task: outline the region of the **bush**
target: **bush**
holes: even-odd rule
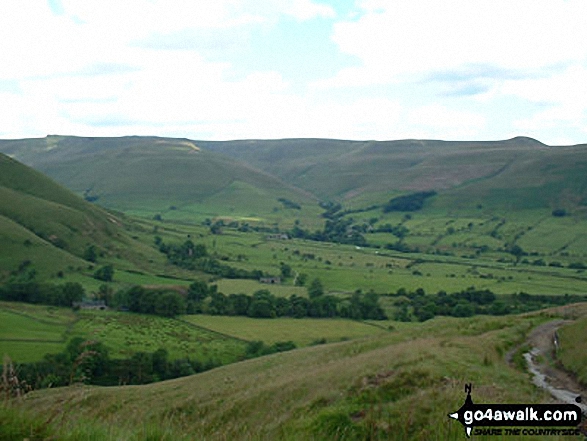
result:
[[[100,268],[94,273],[94,277],[95,279],[107,282],[111,282],[113,279],[114,273],[114,269],[112,265],[107,265]]]

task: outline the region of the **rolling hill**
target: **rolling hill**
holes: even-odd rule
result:
[[[311,347],[236,363],[193,376],[142,386],[100,388],[81,385],[33,392],[21,403],[3,413],[7,427],[12,427],[16,436],[54,437],[61,439],[149,439],[266,440],[444,439],[465,439],[463,427],[446,415],[462,406],[465,397],[464,384],[473,383],[473,396],[476,403],[548,403],[548,394],[534,387],[526,373],[506,360],[508,351],[513,349],[514,361],[522,357],[516,346],[523,343],[532,328],[554,317],[576,318],[585,314],[585,304],[527,315],[504,317],[478,317],[467,319],[443,318],[358,340]],[[533,439],[530,435],[515,439]]]
[[[234,218],[282,222],[290,217],[311,218],[321,211],[315,206],[318,199],[336,201],[354,209],[387,202],[392,196],[426,190],[434,190],[440,193],[432,205],[444,210],[469,209],[481,205],[499,212],[528,208],[555,209],[584,212],[587,206],[587,145],[565,146],[548,146],[534,139],[521,137],[500,141],[440,141],[434,140],[350,141],[326,139],[309,139],[210,141],[149,137],[97,138],[49,136],[45,138],[0,141],[1,151],[41,171],[76,193],[107,207],[145,216],[162,215],[168,219],[201,220],[206,217],[228,216]],[[279,198],[292,201],[301,207],[301,211],[293,212],[280,203]]]
[[[277,199],[290,200],[301,206],[316,206],[315,199],[303,191],[290,187],[277,178],[223,155],[201,149],[191,140],[148,137],[89,138],[50,136],[46,138],[0,142],[0,150],[41,171],[78,194],[103,206],[146,216],[162,214],[167,218],[184,219],[221,216],[264,218],[268,215],[279,216],[278,211],[284,207]]]
[[[479,142],[421,140],[375,141],[346,141],[311,139],[257,141],[197,142],[204,148],[223,153],[279,177],[289,183],[309,191],[321,198],[337,200],[354,206],[380,202],[393,194],[429,190],[439,191],[447,197],[446,202],[439,201],[440,205],[452,205],[457,201],[464,207],[477,204],[484,200],[502,209],[530,207],[555,207],[561,204],[570,207],[581,207],[587,205],[587,145],[552,147],[530,138],[518,137],[511,140]]]
[[[26,261],[41,275],[54,277],[58,271],[69,272],[87,268],[89,262],[83,259],[85,251],[91,246],[95,248],[96,254],[106,256],[117,256],[139,264],[144,261],[146,256],[157,258],[156,252],[132,239],[126,229],[126,220],[84,200],[39,172],[0,153],[0,239],[2,243],[0,250],[0,265],[2,278]]]

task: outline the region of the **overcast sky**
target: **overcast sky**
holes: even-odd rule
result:
[[[38,137],[53,134],[91,136],[154,135],[213,140],[256,138],[317,137],[378,140],[412,138],[459,140],[495,140],[527,135],[549,144],[587,143],[587,0],[403,0],[0,0],[0,138]]]

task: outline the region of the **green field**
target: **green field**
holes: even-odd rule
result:
[[[356,321],[340,319],[295,319],[291,318],[267,319],[257,319],[246,317],[235,317],[200,315],[183,316],[184,320],[210,330],[251,341],[262,341],[268,344],[286,341],[293,341],[298,347],[307,346],[317,342],[324,343],[353,339],[377,334],[388,331],[383,324],[369,324]]]
[[[126,358],[137,352],[152,352],[164,347],[169,353],[170,358],[193,358],[201,360],[214,360],[224,363],[236,361],[244,352],[245,343],[233,338],[229,338],[177,320],[151,316],[107,311],[108,312],[80,312],[80,318],[72,330],[72,335],[78,335],[104,342],[113,358]]]
[[[0,354],[9,356],[14,360],[20,362],[38,361],[46,353],[59,353],[65,348],[66,338],[69,329],[76,319],[75,315],[70,311],[62,308],[46,307],[38,307],[31,305],[25,305],[17,303],[0,302]]]
[[[465,400],[464,383],[473,383],[472,396],[476,403],[542,403],[549,399],[545,393],[533,386],[526,373],[507,364],[503,359],[507,350],[522,342],[531,328],[547,320],[566,315],[564,308],[547,312],[497,318],[477,317],[468,319],[438,318],[422,324],[403,325],[396,331],[382,333],[358,340],[310,347],[230,365],[193,376],[145,386],[100,388],[82,387],[38,391],[31,394],[20,404],[1,409],[0,416],[15,431],[35,428],[35,433],[53,434],[62,439],[70,439],[68,433],[100,440],[127,439],[232,439],[318,440],[326,439],[463,439],[465,435],[460,424],[447,418],[447,414],[459,408]],[[40,419],[59,413],[59,422],[48,426],[40,424]],[[584,304],[572,307],[575,316],[587,313]],[[536,438],[520,436],[515,439],[529,440]],[[494,439],[488,436],[474,439]]]
[[[171,359],[188,358],[204,361],[213,360],[223,364],[233,362],[243,356],[246,343],[242,340],[224,335],[182,321],[153,316],[109,311],[80,311],[76,313],[69,309],[7,302],[0,302],[0,354],[9,356],[13,360],[19,362],[39,361],[45,354],[61,352],[71,338],[79,336],[91,340],[98,340],[104,344],[112,358],[127,358],[138,352],[153,352],[164,347],[168,352]]]
[[[0,150],[36,167],[68,188],[5,156],[0,154],[0,283],[8,288],[23,283],[80,283],[90,299],[105,285],[115,300],[133,285],[174,290],[184,296],[193,280],[204,280],[226,295],[269,290],[275,297],[308,296],[307,286],[318,278],[328,294],[345,298],[357,291],[375,291],[389,318],[401,308],[396,291],[423,288],[426,294],[488,289],[499,295],[520,293],[557,295],[587,293],[587,165],[584,146],[550,147],[525,137],[493,142],[288,140],[209,142],[146,137],[92,139],[54,136],[35,140],[0,141]],[[189,358],[224,366],[198,375],[140,387],[76,387],[33,392],[22,403],[0,404],[0,439],[282,439],[286,440],[359,439],[463,439],[462,427],[445,416],[463,403],[463,384],[473,382],[475,402],[544,402],[548,398],[533,386],[526,373],[504,362],[506,352],[522,343],[531,328],[553,317],[582,318],[562,329],[560,361],[586,383],[584,335],[587,327],[585,304],[520,315],[474,317],[463,319],[437,316],[422,323],[331,319],[257,319],[241,316],[181,315],[175,319],[114,311],[84,311],[0,301],[0,353],[24,364],[63,350],[72,337],[100,340],[114,359],[165,348],[171,359]],[[222,266],[247,271],[249,279],[223,278],[237,273],[205,271],[193,261],[174,262],[163,253],[188,241],[205,246],[208,259]],[[293,341],[300,349],[243,362],[249,341],[276,342]],[[383,211],[391,198],[434,189],[417,211]],[[114,267],[113,281],[97,280],[94,272],[106,264]],[[285,268],[291,274],[276,284],[260,284],[259,274],[280,276]],[[269,236],[276,231],[299,238],[280,239]],[[17,430],[7,436],[4,427]]]

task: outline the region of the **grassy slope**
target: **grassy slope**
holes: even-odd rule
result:
[[[116,216],[97,206],[90,204],[42,174],[0,153],[0,238],[3,246],[0,250],[0,277],[4,277],[24,260],[30,260],[41,279],[53,278],[58,271],[68,274],[86,270],[89,263],[81,258],[89,245],[94,245],[99,255],[98,263],[111,259],[121,262],[123,268],[152,267],[150,263],[164,260],[156,251],[132,238],[128,231],[137,227],[122,216]]]
[[[164,347],[169,353],[171,359],[190,357],[205,362],[211,360],[223,363],[234,362],[244,354],[246,337],[223,335],[213,329],[209,330],[183,321],[153,316],[107,311],[81,311],[76,313],[69,309],[9,302],[0,302],[0,356],[8,355],[13,361],[22,363],[40,360],[45,354],[61,352],[71,338],[78,336],[88,339],[101,341],[109,351],[111,358],[123,358],[132,356],[136,351],[152,352]]]
[[[587,198],[587,182],[585,146],[549,147],[535,140],[520,137],[504,141],[480,142],[456,142],[421,140],[383,141],[348,141],[321,139],[260,140],[214,142],[150,137],[98,138],[51,137],[41,139],[0,141],[0,149],[41,170],[80,194],[99,197],[98,201],[104,205],[143,215],[162,213],[169,219],[191,220],[217,216],[259,219],[269,222],[290,222],[292,217],[307,218],[319,214],[314,201],[296,186],[322,199],[339,199],[352,209],[383,203],[396,194],[433,188],[441,192],[432,205],[445,212],[460,213],[473,211],[480,204],[494,213],[502,213],[506,210],[567,208],[571,211],[584,211]],[[275,200],[283,196],[301,204],[304,210],[286,210]]]
[[[403,326],[397,331],[355,341],[312,347],[238,363],[186,378],[140,387],[101,388],[79,387],[34,392],[24,400],[21,407],[51,420],[59,415],[56,425],[62,433],[73,433],[90,420],[98,439],[129,438],[149,427],[160,426],[157,436],[178,439],[362,439],[372,434],[387,439],[462,439],[464,435],[461,425],[445,416],[460,407],[464,401],[463,385],[472,381],[474,401],[478,403],[539,403],[549,399],[541,392],[535,389],[525,374],[507,365],[503,359],[506,350],[523,340],[529,329],[549,317],[567,314],[560,310],[555,312],[503,318],[437,319],[419,325]],[[571,308],[575,317],[587,311],[584,304]]]
[[[392,193],[429,189],[443,190],[456,189],[447,193],[452,197],[451,202],[460,201],[465,208],[480,198],[493,197],[493,202],[503,208],[510,206],[500,190],[516,190],[518,194],[510,192],[507,197],[516,201],[525,201],[531,206],[557,203],[556,197],[565,194],[564,203],[574,207],[587,195],[587,183],[584,171],[585,146],[561,147],[549,147],[535,140],[520,137],[505,141],[483,142],[454,142],[419,140],[411,140],[376,142],[372,141],[359,142],[307,139],[258,141],[199,142],[203,147],[229,155],[276,175],[293,184],[313,192],[322,197],[346,200],[349,205],[367,204],[385,201]],[[457,188],[470,180],[472,184],[461,190]]]
[[[302,191],[289,187],[278,179],[225,156],[202,150],[189,140],[144,137],[104,138],[49,137],[45,139],[14,141],[0,141],[0,150],[5,152],[40,170],[77,193],[98,198],[100,204],[132,213],[151,216],[161,214],[170,219],[189,220],[220,216],[232,216],[236,218],[245,218],[279,220],[286,214],[277,198],[286,198],[316,211],[314,200]]]
[[[561,361],[565,368],[575,373],[582,384],[587,385],[587,340],[585,337],[587,334],[587,318],[583,318],[571,324],[563,327],[558,331],[560,340],[560,349],[556,357]]]
[[[358,338],[379,333],[386,332],[386,328],[382,324],[375,325],[344,319],[304,319],[284,318],[264,320],[245,317],[211,316],[207,315],[190,315],[182,318],[189,322],[208,329],[251,341],[262,341],[268,344],[272,344],[277,342],[292,341],[298,346],[307,346],[319,340],[323,339],[328,342]]]
[[[243,317],[233,317],[194,315],[183,316],[176,320],[153,316],[106,311],[83,311],[77,312],[64,308],[9,302],[0,302],[0,356],[7,355],[16,362],[27,362],[40,360],[45,354],[61,352],[71,338],[78,336],[103,342],[113,358],[128,357],[139,351],[152,352],[160,348],[167,349],[172,359],[187,357],[205,361],[210,359],[224,363],[233,362],[244,353],[245,341],[259,340],[269,344],[291,340],[299,346],[306,346],[324,338],[328,342],[359,338],[388,331],[385,323],[368,324],[344,319],[319,320],[313,319],[291,319],[287,318],[268,320]]]

